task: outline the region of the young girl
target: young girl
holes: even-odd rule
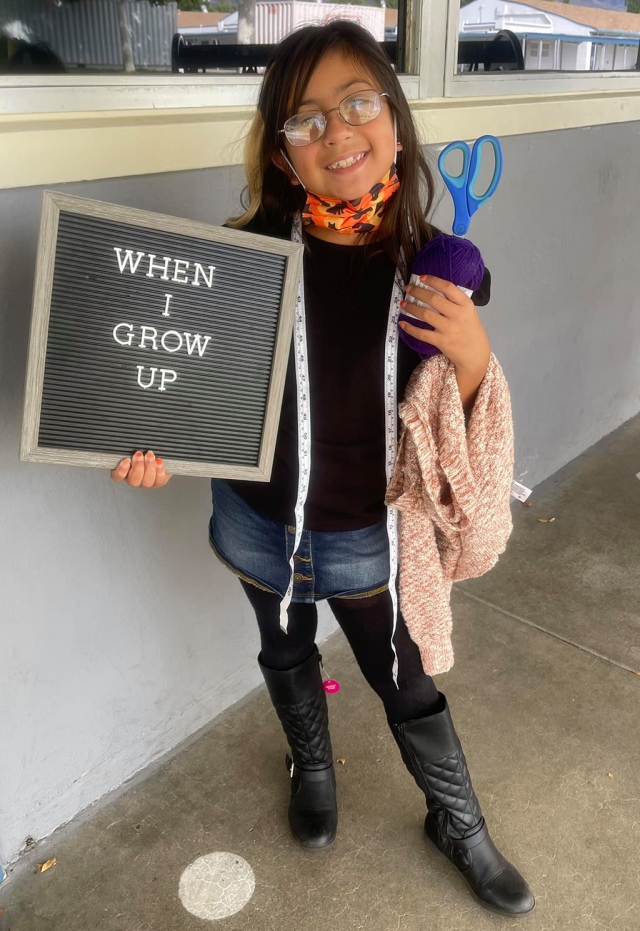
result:
[[[304,242],[303,277],[270,483],[214,480],[210,541],[217,556],[236,573],[255,611],[261,639],[259,663],[291,749],[289,825],[295,838],[308,848],[325,848],[335,839],[337,826],[335,780],[326,701],[315,638],[318,600],[327,599],[368,683],[380,698],[405,763],[427,798],[426,835],[458,868],[483,906],[513,916],[530,913],[535,901],[523,877],[494,847],[481,812],[445,699],[429,674],[433,669],[415,643],[398,608],[396,511],[384,504],[396,452],[396,407],[422,357],[397,338],[399,305],[416,251],[436,234],[425,218],[431,207],[435,184],[419,147],[408,104],[389,60],[368,32],[351,23],[338,21],[297,30],[280,43],[267,69],[245,151],[250,202],[242,216],[229,221],[228,226]],[[431,292],[409,286],[405,291],[429,307],[412,306],[412,312],[436,328],[431,331],[407,325],[406,331],[441,350],[444,363],[455,371],[458,399],[468,419],[494,358],[472,299],[447,281],[427,279]],[[161,460],[140,451],[113,470],[112,479],[143,487],[162,486],[169,480]]]

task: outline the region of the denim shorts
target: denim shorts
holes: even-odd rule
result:
[[[309,603],[337,596],[351,598],[372,596],[389,588],[389,546],[385,519],[370,527],[347,532],[324,532],[303,530],[300,546],[294,558],[294,581],[292,601]],[[284,596],[290,580],[290,559],[295,540],[295,528],[273,520],[255,511],[223,479],[212,479],[213,511],[209,527],[210,545],[219,559],[240,578],[264,590]]]

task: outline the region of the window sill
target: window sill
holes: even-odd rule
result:
[[[242,141],[253,113],[253,106],[204,107],[11,114],[0,114],[0,189],[197,169],[242,163]],[[458,99],[442,98],[410,101],[422,143],[444,144],[455,139],[471,139],[488,132],[500,137],[612,123],[640,120],[640,90],[583,92],[579,93],[525,94]]]

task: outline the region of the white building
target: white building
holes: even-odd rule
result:
[[[275,44],[295,29],[305,25],[323,24],[333,19],[346,19],[357,23],[367,29],[377,41],[383,41],[385,37],[385,8],[344,3],[305,2],[305,0],[276,0],[276,2],[256,2],[255,7],[255,44]],[[198,26],[178,26],[178,31],[192,41],[206,40],[206,36],[230,35],[237,33],[238,13],[236,11],[219,20],[215,25]]]
[[[529,4],[497,2],[497,0],[474,0],[460,9],[459,28],[460,38],[487,37],[507,29],[517,35],[522,46],[526,70],[625,70],[635,67],[640,37],[640,15],[582,7],[577,5],[535,0]]]

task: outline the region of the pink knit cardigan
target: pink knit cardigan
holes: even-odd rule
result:
[[[452,582],[480,576],[493,567],[504,550],[512,529],[510,498],[514,459],[512,414],[508,385],[498,361],[492,353],[489,368],[480,386],[467,429],[453,364],[442,354],[426,359],[415,369],[398,410],[402,422],[395,469],[387,490],[386,503],[399,510],[399,606],[411,637],[419,648],[425,672],[430,675],[446,672],[453,666],[454,656],[451,640],[452,620],[450,602]]]

